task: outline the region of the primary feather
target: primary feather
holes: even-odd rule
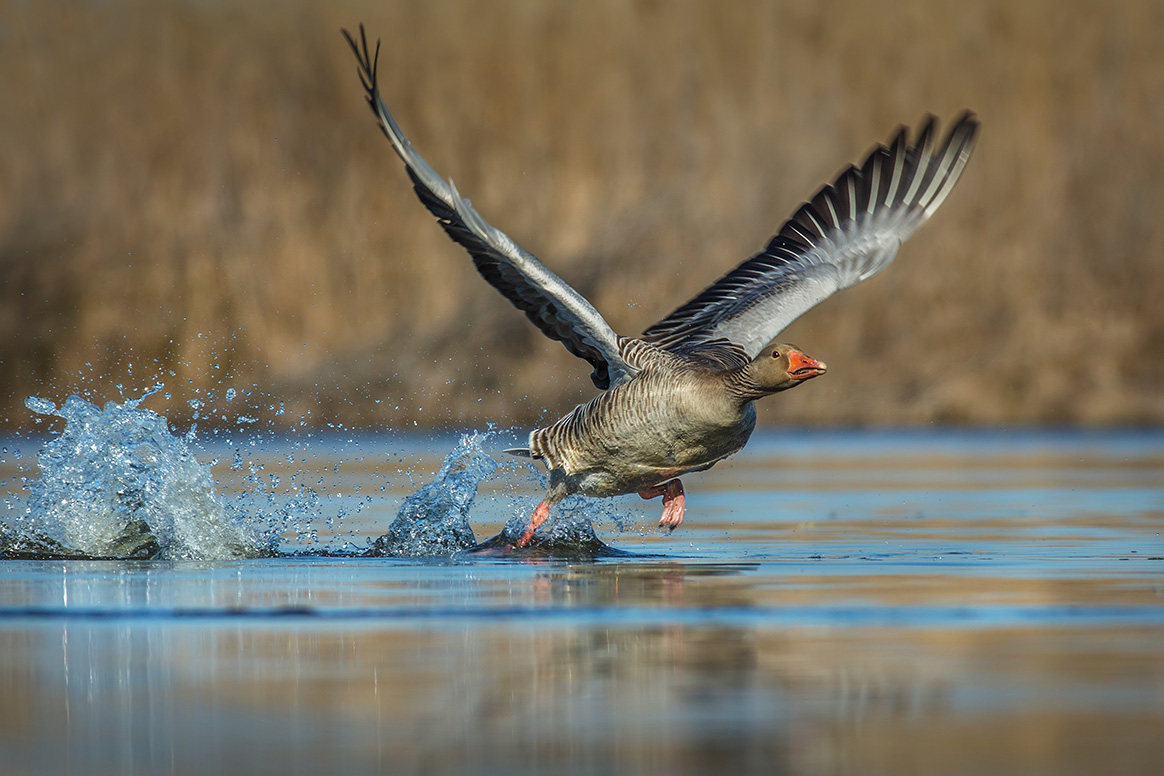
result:
[[[445,182],[412,146],[385,105],[378,91],[378,43],[374,54],[370,54],[362,24],[359,45],[345,29],[344,35],[356,55],[368,102],[383,131],[404,163],[420,200],[438,220],[450,238],[467,249],[481,275],[526,315],[546,336],[563,343],[570,352],[589,362],[594,368],[592,378],[597,387],[604,389],[629,379],[637,370],[625,361],[620,352],[619,337],[589,302],[532,255],[513,242],[508,236],[485,221],[457,191],[451,182]]]
[[[979,122],[968,111],[958,118],[939,149],[934,149],[936,118],[928,116],[913,144],[907,144],[905,127],[898,130],[887,146],[878,145],[871,150],[860,167],[850,166],[799,208],[759,254],[746,261],[643,333],[642,339],[672,350],[686,343],[722,339],[738,344],[751,358],[799,316],[834,293],[875,275],[892,261],[899,245],[933,214],[952,189],[970,155]]]

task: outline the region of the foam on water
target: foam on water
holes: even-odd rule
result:
[[[6,542],[11,550],[22,536],[33,549],[39,544],[93,557],[192,559],[218,559],[267,555],[273,538],[246,529],[216,496],[209,468],[199,463],[189,448],[190,440],[172,434],[165,418],[139,406],[144,399],[161,389],[161,385],[137,399],[106,403],[104,410],[76,396],[70,396],[59,409],[50,401],[33,396],[25,403],[34,413],[65,419],[66,427],[39,452],[38,461],[42,476],[30,482],[26,530]]]

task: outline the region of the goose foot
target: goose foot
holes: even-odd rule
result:
[[[537,529],[548,519],[549,513],[549,506],[544,499],[535,509],[531,517],[530,522],[523,534],[516,544],[517,547],[522,548],[526,547],[532,539]]]
[[[680,480],[676,478],[662,484],[638,492],[643,499],[650,499],[662,495],[664,508],[659,523],[660,527],[667,527],[671,532],[683,522],[685,507],[685,494]]]

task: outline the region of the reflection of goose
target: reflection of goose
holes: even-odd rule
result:
[[[369,103],[382,129],[405,164],[417,194],[453,240],[468,250],[479,272],[547,335],[593,366],[592,380],[603,393],[549,426],[530,432],[528,448],[512,451],[544,460],[550,469],[549,489],[518,544],[524,546],[548,516],[549,508],[572,493],[606,497],[639,491],[644,498],[663,497],[664,509],[660,523],[673,529],[683,521],[684,497],[678,475],[706,469],[742,448],[755,426],[754,400],[781,391],[824,373],[826,367],[793,346],[771,342],[793,320],[834,293],[874,275],[890,263],[899,245],[941,206],[970,156],[978,124],[973,114],[963,113],[940,146],[935,146],[936,120],[929,116],[911,145],[901,127],[886,146],[875,146],[860,167],[850,166],[799,209],[760,253],[746,261],[637,337],[618,336],[588,301],[502,232],[491,226],[415,150],[385,106],[377,89],[377,58],[370,54],[361,24],[361,45],[344,32],[358,59]]]

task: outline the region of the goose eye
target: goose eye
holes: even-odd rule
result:
[[[772,358],[777,359],[778,359],[782,356],[781,355],[780,351],[776,350],[772,352]]]

